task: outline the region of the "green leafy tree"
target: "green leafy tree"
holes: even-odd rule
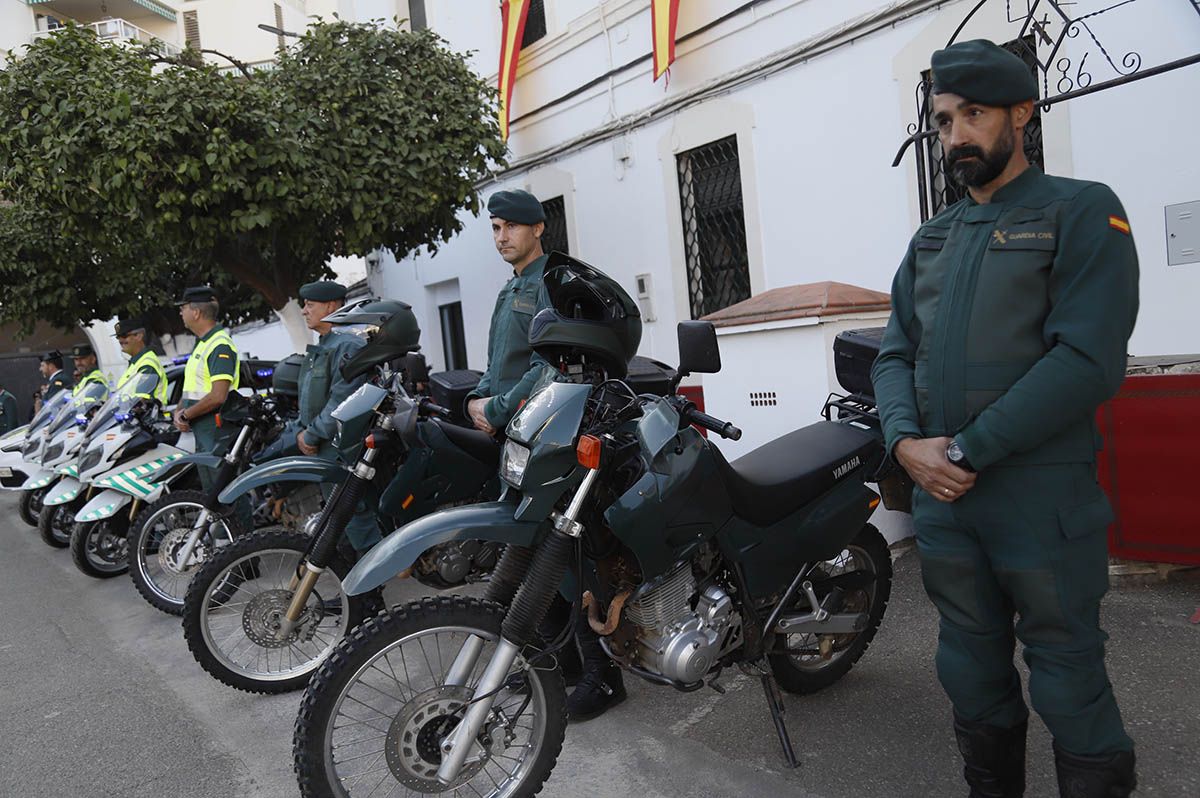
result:
[[[274,309],[300,333],[293,297],[302,283],[326,274],[329,256],[363,254],[383,246],[402,256],[419,247],[435,248],[461,229],[458,212],[480,208],[476,185],[505,154],[494,112],[494,92],[438,36],[339,21],[313,25],[295,45],[281,52],[276,69],[256,72],[223,71],[200,63],[193,52],[169,61],[141,50],[99,42],[87,29],[72,27],[38,41],[0,72],[0,195],[12,204],[0,209],[0,281],[23,286],[1,300],[0,320],[85,320],[169,300],[187,279],[206,279],[230,289],[235,318],[252,318]]]

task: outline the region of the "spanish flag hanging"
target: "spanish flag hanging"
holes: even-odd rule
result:
[[[502,139],[507,140],[509,133],[510,104],[517,71],[522,41],[531,0],[502,0],[500,6],[502,18],[502,36],[498,82],[500,98],[499,120]]]
[[[679,0],[651,0],[653,39],[654,80],[657,81],[668,69],[675,59],[675,44],[679,5]]]

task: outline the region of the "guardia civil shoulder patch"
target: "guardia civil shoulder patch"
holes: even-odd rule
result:
[[[1108,222],[1109,226],[1127,235],[1131,235],[1131,228],[1127,220],[1121,218],[1111,214],[1108,218]]]

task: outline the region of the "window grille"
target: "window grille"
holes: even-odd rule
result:
[[[543,251],[548,254],[553,251],[558,251],[570,254],[564,196],[557,196],[542,203],[546,218],[544,231],[541,240]]]
[[[740,168],[736,136],[731,136],[677,155],[684,244],[691,317],[698,318],[749,298],[751,294]]]
[[[544,0],[531,0],[521,44],[522,49],[529,46],[546,36],[547,29],[544,4]]]
[[[185,38],[186,46],[197,50],[201,49],[200,31],[198,21],[198,11],[185,11],[183,14]]]
[[[439,306],[439,311],[446,370],[467,369],[467,358],[462,306],[460,301]]]
[[[926,181],[930,203],[929,213],[922,218],[931,218],[966,195],[965,188],[958,186],[946,171],[945,159],[939,139],[935,136],[925,140],[925,156],[926,168],[919,178]],[[1032,117],[1025,128],[1023,144],[1026,156],[1031,164],[1044,170],[1044,156],[1040,107],[1035,104]],[[1002,46],[1020,57],[1025,61],[1034,77],[1038,78],[1035,40],[1032,35],[1011,41]],[[931,89],[931,70],[925,70],[922,74],[922,80],[927,92]],[[932,112],[932,97],[930,93],[928,107]]]

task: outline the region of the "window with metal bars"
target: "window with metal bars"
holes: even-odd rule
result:
[[[530,0],[530,4],[521,45],[523,49],[545,37],[547,30],[544,0]]]
[[[467,369],[467,356],[462,308],[461,301],[439,306],[439,310],[443,347],[446,365],[446,370]]]
[[[749,298],[751,294],[748,254],[739,161],[736,136],[731,136],[677,155],[683,234],[691,317],[698,318]]]
[[[545,227],[541,240],[543,251],[548,254],[553,251],[558,251],[570,254],[564,196],[557,196],[541,203],[546,216]]]
[[[966,190],[955,183],[946,170],[945,156],[938,138],[934,136],[925,141],[926,169],[918,178],[925,181],[930,201],[928,209],[922,209],[924,219],[930,218],[966,196]],[[1025,128],[1023,145],[1026,156],[1031,164],[1044,170],[1044,155],[1040,106],[1035,104],[1032,116]],[[1005,43],[1001,46],[1020,57],[1025,61],[1036,79],[1038,79],[1035,38],[1031,35]],[[923,85],[931,88],[931,70],[924,70],[922,74]],[[932,110],[932,95],[928,107]]]
[[[198,11],[186,11],[183,13],[185,40],[186,46],[197,50],[201,49],[200,33],[198,21]]]

